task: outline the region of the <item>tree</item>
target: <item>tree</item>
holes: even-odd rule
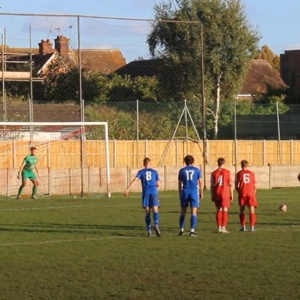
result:
[[[140,76],[133,78],[127,75],[126,76],[118,75],[109,76],[110,80],[110,88],[107,94],[108,102],[123,102],[134,101],[138,100],[148,102],[153,102],[157,101],[157,80],[152,77],[142,77]]]
[[[44,75],[44,82],[42,92],[42,98],[46,100],[62,102],[65,101],[77,101],[79,97],[79,68],[74,65],[67,66],[60,57],[51,63],[48,67]],[[106,101],[106,96],[110,88],[109,79],[98,71],[89,71],[85,69],[81,69],[82,89],[82,97],[87,102],[102,102]],[[65,69],[61,67],[65,65]]]
[[[280,58],[279,56],[274,54],[272,50],[266,45],[263,45],[260,50],[259,49],[257,56],[254,58],[264,59],[268,61],[272,66],[275,70],[279,71],[280,69]]]
[[[220,105],[221,101],[227,101],[234,98],[241,87],[249,62],[257,52],[259,37],[258,32],[249,25],[245,14],[244,7],[239,0],[166,0],[154,6],[155,16],[156,21],[148,38],[149,50],[152,56],[162,58],[164,63],[159,71],[158,77],[160,88],[169,99],[174,101],[181,99],[201,98],[201,45],[203,45],[205,71],[204,75],[206,103],[214,124],[214,138],[218,137],[218,122],[221,110]],[[161,85],[163,79],[169,79],[168,84]],[[201,25],[203,30],[204,41],[201,41]],[[165,22],[160,20],[172,20],[172,22]]]

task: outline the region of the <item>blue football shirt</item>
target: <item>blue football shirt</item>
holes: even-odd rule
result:
[[[136,178],[140,179],[141,180],[142,190],[143,195],[148,194],[158,194],[156,183],[159,179],[158,172],[155,170],[151,168],[146,168],[138,171]]]
[[[182,189],[185,190],[193,190],[197,189],[198,185],[198,180],[202,177],[200,169],[193,166],[187,166],[179,170],[178,178],[182,183],[183,184]]]

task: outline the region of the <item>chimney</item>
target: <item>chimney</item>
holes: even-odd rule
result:
[[[53,52],[52,45],[52,44],[49,39],[45,40],[40,40],[42,41],[38,44],[39,46],[39,54],[40,56],[44,56],[46,54],[51,53]]]
[[[68,56],[69,50],[69,39],[61,35],[58,35],[56,39],[54,40],[55,42],[55,48],[61,57],[62,56]]]

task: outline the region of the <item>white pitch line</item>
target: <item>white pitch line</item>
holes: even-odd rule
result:
[[[49,240],[45,241],[29,242],[4,243],[0,243],[0,247],[18,246],[39,245],[53,244],[60,243],[82,242],[89,241],[97,241],[115,239],[115,240],[120,239],[135,239],[146,238],[146,236],[105,236],[107,237],[91,238],[75,239],[65,240],[67,239],[59,240]],[[265,231],[271,231],[275,232],[276,231],[280,232],[285,231],[291,231],[296,232],[300,231],[300,225],[289,225],[287,226],[280,226],[264,228],[258,228],[256,232]],[[163,236],[167,236],[169,237],[173,236],[179,236],[176,234],[167,234]],[[217,232],[215,230],[211,231],[209,230],[205,232],[213,233],[213,234]],[[234,232],[243,235],[248,235],[246,231],[246,233],[242,233]],[[255,231],[253,234],[251,231],[250,235],[255,235]],[[199,232],[199,237],[201,237],[201,232]],[[155,240],[155,237],[151,238]]]
[[[0,247],[11,246],[20,246],[46,244],[62,243],[77,242],[92,241],[96,241],[112,239],[125,239],[144,238],[141,236],[107,236],[109,237],[93,238],[76,239],[66,240],[52,240],[33,242],[19,242],[13,243],[0,243]]]
[[[113,205],[115,204],[109,205],[100,205],[102,204],[96,205],[73,205],[67,206],[69,205],[61,206],[50,206],[40,207],[20,208],[6,208],[0,209],[0,213],[2,211],[22,211],[41,210],[59,209],[78,208],[105,208],[124,207],[131,207],[129,206],[136,207],[141,208],[141,207],[140,203],[129,203],[127,204],[121,204]],[[174,203],[164,203],[163,206],[169,206],[174,205]]]

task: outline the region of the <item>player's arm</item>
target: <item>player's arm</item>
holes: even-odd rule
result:
[[[256,187],[257,181],[256,183],[256,178],[255,174],[253,174],[254,180],[253,181],[254,195],[256,195],[257,189],[257,185]]]
[[[210,187],[211,201],[215,202],[213,201],[215,201],[214,198],[215,200],[214,195],[214,179],[212,175],[211,176]]]
[[[23,169],[26,163],[27,162],[23,161],[19,169],[18,173],[17,178],[20,179],[20,176]]]
[[[203,182],[202,178],[200,178],[198,179],[199,193],[199,197],[202,199],[204,195],[203,190],[204,190],[203,186]]]
[[[128,196],[129,192],[131,188],[139,179],[140,178],[136,177],[135,178],[134,177],[125,191],[124,194],[126,196]]]
[[[36,172],[37,176],[40,176],[39,172],[35,164],[34,168]]]
[[[158,173],[156,171],[156,187],[158,188],[160,185],[161,181],[160,181]]]
[[[180,199],[182,188],[182,182],[179,178],[178,181],[178,189],[179,197]]]
[[[229,183],[230,193],[230,200],[233,201],[234,199],[233,189],[233,185],[231,177],[231,176],[230,174],[228,185]]]
[[[235,189],[238,193],[239,191],[239,178],[238,173],[235,178]]]

